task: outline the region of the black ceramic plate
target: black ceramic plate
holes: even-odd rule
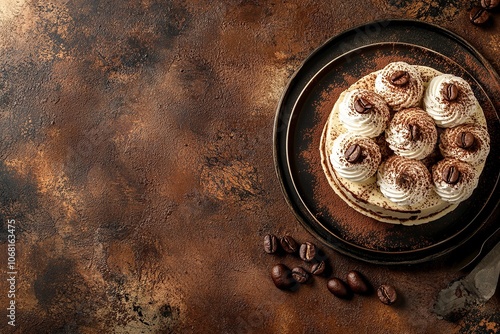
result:
[[[274,154],[277,173],[288,203],[303,226],[327,245],[347,255],[370,262],[388,264],[418,263],[434,259],[448,253],[464,243],[484,226],[491,224],[490,217],[497,208],[499,200],[499,154],[493,149],[500,146],[500,124],[497,112],[500,108],[498,97],[500,93],[500,78],[490,65],[477,51],[461,38],[439,27],[420,22],[404,20],[392,20],[371,23],[345,32],[331,39],[309,56],[289,82],[278,107],[275,123],[274,144]],[[331,189],[321,167],[319,148],[321,134],[330,112],[340,93],[361,77],[383,67],[391,61],[405,61],[412,64],[429,66],[445,73],[451,73],[462,77],[470,83],[485,113],[491,140],[492,149],[480,179],[478,188],[468,201],[463,202],[453,212],[438,220],[418,226],[405,226],[382,223],[358,213],[346,205]]]

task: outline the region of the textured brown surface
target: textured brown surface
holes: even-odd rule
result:
[[[354,2],[270,1],[45,1],[5,0],[0,3],[0,197],[1,239],[0,332],[30,333],[460,333],[487,333],[500,331],[499,293],[484,307],[472,311],[464,320],[453,324],[438,319],[430,312],[436,292],[461,275],[446,266],[447,261],[410,267],[382,267],[353,260],[322,247],[331,262],[330,274],[343,277],[353,268],[363,273],[373,285],[390,282],[397,288],[400,300],[395,306],[382,305],[376,296],[357,296],[347,301],[334,298],[327,290],[325,277],[317,277],[294,293],[276,290],[269,276],[273,263],[301,264],[297,258],[265,255],[262,244],[265,233],[291,234],[301,241],[315,241],[294,218],[283,198],[273,165],[272,150],[273,122],[277,103],[289,77],[311,51],[336,33],[371,20],[398,17],[419,19],[446,27],[472,43],[499,71],[500,35],[500,13],[492,27],[482,28],[468,24],[468,3],[463,1],[369,1],[360,8]],[[7,219],[17,220],[17,308],[15,329],[6,324]]]

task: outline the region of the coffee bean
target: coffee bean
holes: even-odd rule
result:
[[[396,179],[396,184],[400,187],[404,189],[411,188],[411,185],[413,181],[412,177],[410,175],[403,171]]]
[[[395,85],[398,86],[402,86],[406,85],[409,81],[410,80],[410,76],[408,72],[399,70],[393,73],[390,78],[390,82]]]
[[[344,156],[349,163],[355,163],[359,161],[362,155],[361,153],[362,153],[361,147],[357,144],[351,144],[347,149],[344,154]]]
[[[309,242],[305,242],[307,243],[304,243],[300,246],[299,255],[301,259],[307,262],[311,261],[315,258],[316,254],[316,246]]]
[[[271,254],[275,253],[277,251],[278,247],[278,240],[276,236],[272,234],[267,234],[264,238],[264,249],[266,253]]]
[[[361,97],[359,97],[355,100],[354,104],[354,108],[356,111],[357,112],[363,114],[370,112],[370,111],[372,108],[372,106],[369,101]]]
[[[457,167],[452,165],[450,167],[449,165],[444,168],[442,173],[442,177],[445,182],[449,184],[454,184],[458,182],[460,178],[461,174]]]
[[[421,135],[421,133],[420,128],[418,124],[411,124],[409,125],[410,139],[413,141],[417,141],[420,139]]]
[[[297,252],[298,248],[298,245],[296,241],[291,236],[287,235],[280,239],[280,243],[282,248],[285,252],[290,253],[292,254]]]
[[[309,274],[301,267],[296,267],[292,269],[292,276],[294,279],[296,281],[300,283],[305,283],[309,278]]]
[[[459,92],[458,87],[454,84],[452,83],[445,85],[444,98],[449,101],[453,101],[456,99],[457,99]]]
[[[352,270],[348,273],[346,281],[352,291],[358,294],[367,294],[370,290],[367,282],[363,275],[357,271]]]
[[[466,149],[472,148],[475,142],[475,138],[473,134],[467,131],[463,131],[457,136],[456,141],[457,146]]]
[[[292,272],[286,265],[282,264],[277,264],[272,268],[271,273],[271,277],[276,287],[280,289],[291,289],[296,283],[292,275]]]
[[[394,287],[390,285],[388,285],[383,284],[378,287],[377,291],[377,295],[381,302],[387,305],[391,305],[395,303],[397,299],[397,293]]]
[[[324,261],[322,261],[315,263],[311,268],[311,274],[316,275],[321,275],[324,271],[326,267],[326,265]]]
[[[486,9],[492,9],[496,7],[500,4],[500,0],[481,0],[481,6]]]
[[[489,21],[490,17],[490,13],[482,7],[476,6],[471,9],[469,16],[470,20],[473,24],[479,25],[483,25],[485,24]]]
[[[330,279],[327,283],[327,287],[330,292],[337,297],[341,298],[346,299],[350,298],[352,294],[348,287],[347,286],[341,279],[335,277]]]

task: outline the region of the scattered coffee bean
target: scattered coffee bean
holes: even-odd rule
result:
[[[298,248],[298,245],[294,238],[288,235],[286,235],[280,239],[280,243],[282,248],[285,252],[290,253],[292,254],[297,252]]]
[[[292,269],[292,276],[294,279],[296,281],[300,283],[305,283],[309,278],[309,274],[301,267],[296,267]]]
[[[420,128],[418,124],[410,124],[409,127],[410,136],[412,141],[417,141],[420,139],[421,133]]]
[[[469,16],[471,22],[476,25],[482,25],[486,24],[489,21],[490,17],[490,13],[485,9],[479,6],[476,6],[471,9]]]
[[[457,167],[453,166],[447,166],[443,169],[442,176],[444,181],[449,184],[455,184],[459,181],[461,174]]]
[[[500,4],[500,0],[481,0],[481,6],[486,9],[492,9],[496,7]]]
[[[324,272],[326,265],[324,261],[319,261],[321,262],[316,262],[311,268],[311,274],[316,275],[320,275]]]
[[[409,73],[405,71],[396,71],[391,75],[390,80],[391,83],[397,86],[403,86],[407,84],[409,82],[410,78]]]
[[[300,246],[299,255],[301,259],[307,262],[311,261],[315,258],[316,254],[316,246],[309,242],[305,242],[307,243],[304,243]]]
[[[271,273],[271,277],[276,287],[280,289],[291,289],[296,283],[292,275],[292,272],[286,265],[282,264],[277,264],[272,268]]]
[[[361,97],[359,97],[355,100],[354,104],[354,108],[356,111],[357,112],[363,114],[370,112],[372,108],[372,106],[369,101]]]
[[[382,286],[381,284],[377,290],[377,295],[382,303],[386,304],[387,305],[391,305],[395,303],[397,299],[397,293],[394,287],[390,285],[387,285],[383,284]]]
[[[367,294],[369,291],[369,287],[363,275],[357,271],[352,270],[348,273],[346,281],[352,291],[358,294]]]
[[[457,136],[456,141],[457,146],[466,149],[472,148],[475,142],[475,138],[473,134],[469,132],[465,131],[463,131]]]
[[[449,101],[453,101],[457,99],[459,92],[458,87],[454,84],[452,83],[445,85],[444,98]]]
[[[327,283],[327,287],[330,292],[337,297],[345,299],[347,299],[351,297],[351,292],[344,282],[340,279],[335,277],[330,279]]]
[[[360,146],[357,144],[351,144],[347,149],[344,154],[344,156],[349,163],[354,163],[359,162],[362,156],[361,152],[362,154],[361,146]]]
[[[278,247],[278,240],[276,236],[272,234],[267,234],[264,238],[264,249],[266,253],[271,254],[275,253],[277,251]]]

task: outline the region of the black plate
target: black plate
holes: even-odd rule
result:
[[[331,39],[311,54],[291,79],[279,104],[275,121],[274,154],[277,173],[288,203],[299,220],[307,230],[327,245],[347,255],[370,262],[389,264],[403,264],[424,262],[446,254],[464,243],[482,228],[491,224],[490,217],[497,208],[499,200],[499,154],[493,149],[500,146],[500,124],[497,112],[500,108],[498,97],[500,90],[500,78],[490,65],[477,51],[461,38],[437,26],[411,20],[391,20],[370,23],[347,31]],[[492,149],[480,179],[478,188],[468,200],[460,204],[457,209],[439,220],[419,226],[405,226],[382,223],[358,213],[347,206],[331,189],[322,170],[319,149],[321,133],[331,110],[340,93],[361,77],[383,67],[391,61],[405,61],[412,64],[429,66],[445,73],[451,73],[462,77],[470,83],[485,113],[491,140]]]

